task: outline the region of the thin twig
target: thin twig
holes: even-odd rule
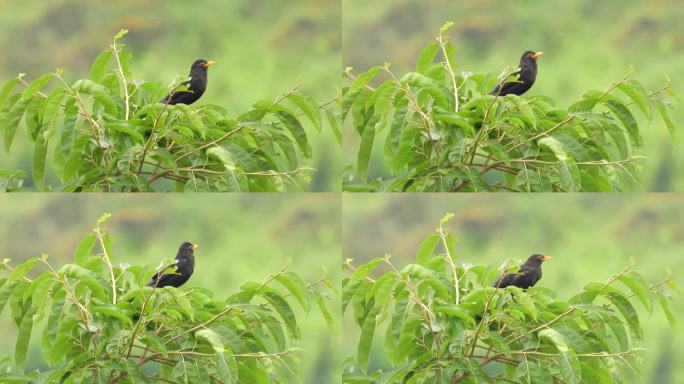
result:
[[[204,327],[209,324],[213,322],[234,309],[234,307],[227,306],[217,314],[208,320],[181,333],[173,337],[166,342],[166,344],[170,343],[175,340],[187,334],[194,332],[194,331]]]
[[[444,37],[440,30],[440,34],[437,40],[439,43],[445,62],[445,66],[450,76],[452,83],[453,88],[454,104],[454,112],[458,114],[459,108],[458,88],[457,86],[456,77],[452,67],[450,63],[448,54],[446,50],[446,44],[448,39]]]
[[[112,51],[117,63],[118,69],[118,76],[122,82],[124,90],[125,117],[125,120],[128,121],[129,119],[130,107],[130,96],[128,90],[128,84],[125,76],[123,70],[119,56],[120,51],[117,46],[116,40],[115,39],[112,45],[111,44]]]

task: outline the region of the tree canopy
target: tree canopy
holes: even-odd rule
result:
[[[328,303],[330,281],[325,276],[314,282],[305,282],[300,276],[286,268],[265,278],[263,282],[245,282],[238,291],[226,298],[217,298],[211,290],[198,287],[180,289],[172,287],[156,289],[144,285],[155,272],[150,266],[117,264],[111,248],[112,238],[103,226],[109,215],[105,214],[98,222],[96,228],[82,239],[74,251],[73,263],[57,267],[49,263],[47,254],[13,266],[7,258],[0,266],[8,272],[0,281],[0,310],[7,304],[18,331],[13,362],[8,358],[0,360],[0,379],[20,383],[125,383],[156,382],[161,379],[203,383],[274,382],[298,382],[299,350],[297,346],[301,333],[294,304],[307,311],[316,306],[331,328],[334,321]],[[30,337],[41,330],[40,347],[44,359],[50,368],[24,372]]]
[[[634,306],[640,305],[650,313],[659,305],[673,330],[676,319],[669,306],[669,291],[676,288],[669,275],[657,283],[650,283],[630,267],[602,282],[588,282],[581,291],[566,299],[544,286],[543,279],[536,286],[526,290],[511,286],[504,289],[493,288],[493,281],[504,272],[517,272],[517,267],[506,263],[500,268],[487,265],[458,264],[454,235],[449,232],[446,224],[452,215],[446,215],[436,231],[423,241],[416,254],[415,263],[401,267],[393,265],[390,254],[357,266],[349,259],[345,264],[350,273],[343,281],[343,311],[349,312],[359,333],[357,353],[346,361],[343,383],[582,383],[642,382],[639,372],[643,320]],[[380,339],[383,347],[373,348]]]
[[[363,73],[354,74],[349,67],[345,73],[352,83],[342,89],[342,118],[353,127],[352,134],[358,137],[350,151],[356,154],[356,160],[345,168],[343,189],[347,191],[508,191],[528,192],[627,191],[640,189],[643,123],[634,114],[641,113],[648,123],[657,113],[674,138],[675,126],[668,112],[677,96],[668,83],[659,89],[648,91],[630,74],[600,90],[587,90],[581,99],[566,108],[558,106],[555,100],[542,95],[496,97],[488,94],[495,85],[510,78],[517,68],[506,68],[499,76],[459,71],[454,47],[445,35],[451,25],[447,23],[441,28],[437,41],[427,45],[417,58],[415,71],[400,75],[393,72],[389,63],[374,66]],[[373,147],[380,147],[383,156],[373,157]],[[371,86],[372,80],[385,76],[377,87]]]
[[[5,151],[10,152],[21,121],[33,146],[33,158],[30,174],[35,188],[40,191],[227,191],[232,192],[306,190],[310,180],[312,152],[311,136],[319,133],[324,126],[339,132],[338,114],[333,107],[335,102],[319,104],[298,86],[282,94],[273,101],[257,101],[250,110],[235,117],[227,116],[225,109],[216,105],[168,105],[157,102],[184,79],[177,79],[172,85],[134,80],[130,68],[132,55],[121,41],[127,31],[123,30],[115,36],[110,48],[102,52],[93,62],[89,77],[69,84],[64,79],[62,69],[39,77],[28,83],[23,73],[8,81],[0,92],[0,125]],[[1,170],[0,185],[4,190],[18,190],[27,172],[23,170]],[[46,180],[48,164],[54,169],[59,181],[54,184]]]

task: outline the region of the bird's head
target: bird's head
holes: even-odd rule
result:
[[[527,259],[527,263],[540,265],[545,261],[546,261],[553,258],[553,257],[540,254],[533,254]]]
[[[200,60],[197,60],[192,64],[191,71],[198,72],[206,72],[208,68],[215,64],[215,61],[209,61],[202,59],[198,59]]]
[[[526,50],[521,57],[521,63],[526,62],[535,62],[537,61],[539,57],[543,55],[543,53],[544,52],[538,51]]]
[[[192,253],[194,249],[196,249],[200,245],[189,242],[186,242],[182,243],[179,249],[179,253],[188,252]]]

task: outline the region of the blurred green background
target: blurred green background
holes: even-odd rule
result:
[[[681,0],[489,0],[467,1],[429,0],[342,0],[343,11],[342,32],[343,67],[354,67],[355,74],[366,70],[371,66],[390,62],[395,73],[413,72],[417,56],[426,45],[434,40],[441,25],[447,21],[455,22],[449,34],[456,49],[457,71],[498,74],[507,66],[517,66],[521,54],[528,49],[546,52],[539,62],[539,75],[529,95],[542,94],[556,99],[563,108],[580,99],[582,93],[590,89],[602,90],[625,75],[630,65],[634,67],[634,77],[650,90],[659,89],[665,84],[665,75],[671,77],[673,89],[684,96],[682,52],[684,48],[684,9]],[[655,116],[653,122],[641,125],[645,146],[643,153],[647,157],[643,179],[644,189],[650,191],[684,191],[684,158],[674,150],[683,146],[681,130],[675,146],[659,116]],[[376,148],[371,166],[371,175],[382,175],[382,151]],[[358,135],[346,134],[343,148],[358,148]],[[684,106],[678,104],[672,118],[677,126],[684,120]],[[356,149],[344,152],[344,164],[354,163],[357,155]],[[644,118],[638,113],[634,114],[639,120]]]
[[[79,194],[8,194],[0,195],[0,259],[9,258],[16,264],[27,258],[47,253],[52,264],[58,266],[71,261],[74,249],[81,238],[94,228],[96,221],[104,211],[113,215],[106,225],[114,239],[113,258],[115,263],[145,264],[155,268],[165,258],[174,258],[181,241],[198,242],[195,272],[183,290],[194,286],[212,289],[219,298],[228,296],[248,281],[261,282],[270,275],[277,272],[292,259],[290,270],[299,274],[307,281],[317,281],[328,271],[336,287],[340,285],[340,213],[339,196],[334,194],[244,194],[165,195]],[[315,305],[307,315],[297,306],[293,304],[302,330],[302,381],[306,383],[339,383],[341,367],[339,332],[332,336]],[[6,308],[0,315],[0,356],[13,355],[16,330]],[[40,368],[42,359],[37,341],[40,337],[33,337],[28,360],[28,368]],[[339,313],[339,296],[332,292],[331,313]]]
[[[27,73],[26,79],[30,81],[57,68],[63,69],[65,78],[70,82],[87,76],[92,62],[99,52],[108,48],[115,33],[124,28],[130,31],[123,41],[133,54],[131,65],[135,79],[171,83],[176,77],[187,76],[193,60],[200,58],[218,61],[209,72],[209,86],[199,103],[220,105],[228,110],[229,116],[237,116],[259,100],[272,100],[299,84],[321,103],[335,98],[340,77],[340,2],[336,0],[302,0],[280,1],[258,0],[196,0],[192,1],[138,0],[132,1],[82,0],[0,0],[0,84],[20,72]],[[341,150],[329,128],[319,137],[314,137],[314,161],[311,166],[316,168],[310,189],[314,191],[340,190]],[[10,157],[3,150],[0,154],[0,169],[22,169],[29,173],[32,151],[22,127]]]
[[[556,290],[561,298],[567,299],[590,282],[604,282],[627,266],[632,257],[636,262],[632,270],[638,271],[650,282],[662,281],[670,268],[674,281],[681,286],[684,270],[684,194],[579,194],[565,195],[543,194],[510,195],[492,194],[463,195],[435,194],[345,194],[343,198],[342,229],[343,259],[354,258],[356,265],[387,253],[391,254],[393,262],[399,268],[413,262],[421,241],[438,227],[440,218],[449,212],[456,214],[448,225],[458,240],[456,250],[458,262],[499,266],[507,259],[523,261],[534,252],[554,256],[543,267],[543,277],[538,285]],[[645,336],[642,347],[646,348],[643,369],[646,383],[679,384],[684,376],[682,336],[684,329],[681,319],[675,336],[658,306],[650,315],[637,303]],[[355,355],[358,330],[348,310],[343,321],[344,357]],[[684,298],[675,292],[672,312],[681,316],[684,312]],[[382,342],[375,338],[375,356],[382,356]]]

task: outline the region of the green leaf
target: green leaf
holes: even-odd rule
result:
[[[569,348],[562,334],[552,328],[548,328],[538,332],[539,339],[547,339],[556,347],[559,352],[563,353],[568,352]]]
[[[73,259],[75,264],[80,266],[84,266],[89,257],[91,256],[93,248],[97,239],[95,233],[89,233],[80,240],[74,252]]]
[[[374,66],[367,71],[357,76],[353,81],[350,87],[349,93],[351,93],[359,89],[367,84],[374,78],[375,78],[382,69],[380,66]]]
[[[214,351],[220,354],[226,352],[220,335],[211,329],[207,328],[206,329],[202,329],[195,332],[195,337],[199,340],[203,340],[209,343]]]
[[[431,66],[439,49],[439,45],[435,42],[429,44],[422,50],[417,59],[415,71],[421,74],[425,74]]]
[[[393,272],[388,271],[384,274],[374,283],[370,293],[373,295],[374,303],[381,311],[388,305],[394,291],[394,288],[397,283],[396,277]],[[381,312],[381,314],[385,314]]]
[[[35,141],[37,137],[43,126],[43,125],[40,119],[40,113],[42,109],[43,103],[46,100],[41,97],[35,97],[30,100],[25,111],[24,119],[24,123],[26,127],[26,130],[31,141]]]
[[[515,374],[515,378],[521,380],[522,383],[529,384],[553,383],[553,378],[546,365],[540,363],[526,358],[521,360],[516,369]]]
[[[342,137],[341,118],[340,111],[336,108],[331,109],[326,109],[325,111],[327,119],[331,127],[339,145],[342,145]]]
[[[452,112],[445,111],[434,115],[434,119],[437,121],[442,121],[448,124],[453,125],[462,129],[463,133],[466,137],[471,137],[475,136],[475,128],[465,119],[459,114],[452,113]]]
[[[536,321],[537,319],[537,310],[535,306],[534,302],[530,296],[525,292],[521,289],[517,287],[508,287],[505,289],[511,290],[516,300],[524,309],[526,313],[530,316]]]
[[[581,376],[584,382],[600,384],[610,384],[614,383],[613,379],[610,373],[600,367],[594,367],[591,365],[581,361],[580,363],[581,367]]]
[[[246,176],[238,170],[234,161],[231,153],[223,147],[217,147],[219,146],[207,149],[206,153],[208,157],[213,157],[221,162],[227,172],[230,181],[231,189],[236,192],[247,191],[248,188]]]
[[[539,147],[548,149],[555,155],[556,159],[562,162],[568,160],[568,156],[562,143],[558,140],[553,137],[545,137],[538,140],[537,143]]]
[[[308,312],[309,308],[308,296],[307,296],[305,283],[299,276],[291,272],[287,272],[283,274],[276,275],[274,279],[286,288],[296,299],[304,310]]]
[[[288,95],[287,98],[299,107],[306,116],[307,116],[319,133],[321,132],[321,119],[320,110],[315,100],[309,94],[302,92],[296,92]]]
[[[16,266],[8,275],[6,284],[11,284],[11,283],[20,281],[33,267],[39,260],[38,258],[34,257]]]
[[[40,191],[44,191],[45,172],[48,143],[44,133],[48,133],[44,130],[40,130],[37,135],[34,150],[32,166],[32,178],[37,189]]]
[[[7,113],[8,114],[2,116],[2,120],[0,120],[0,131],[4,131],[4,139],[5,151],[9,154],[12,144],[14,138],[20,122],[29,103],[30,99],[25,101],[21,99],[16,100]]]
[[[24,76],[21,75],[19,76],[11,79],[5,83],[1,91],[0,92],[0,110],[2,110],[2,106],[5,102],[7,98],[10,94],[16,85],[20,83],[19,79]]]
[[[62,274],[65,276],[76,279],[78,283],[86,285],[92,292],[94,296],[104,301],[106,298],[106,293],[102,284],[97,280],[97,276],[94,272],[75,264],[67,264],[58,270],[58,273]]]
[[[267,291],[260,294],[273,306],[273,307],[279,314],[285,323],[290,333],[294,338],[298,339],[300,336],[300,332],[296,322],[296,318],[294,313],[285,299],[280,295],[272,291]]]
[[[127,123],[123,122],[106,122],[104,125],[106,129],[112,131],[122,133],[132,138],[135,143],[139,143],[141,144],[145,142],[144,136],[137,131],[134,127]]]
[[[667,298],[661,292],[656,293],[656,297],[667,320],[671,330],[676,331],[677,329],[677,323],[676,318],[670,308],[668,302]],[[0,304],[0,310],[2,308]]]
[[[335,331],[335,322],[324,297],[321,293],[317,291],[313,291],[312,294],[315,301],[326,323],[331,334]]]
[[[421,88],[431,88],[429,87],[439,88],[439,84],[436,80],[415,72],[411,72],[404,75],[400,80],[401,82],[406,84],[410,86]]]
[[[224,384],[235,384],[239,383],[238,368],[237,363],[234,357],[228,354],[216,354],[215,358],[215,362],[217,367],[217,372],[219,377]]]
[[[649,312],[652,312],[652,302],[648,283],[638,272],[630,271],[626,273],[619,276],[618,280],[632,291],[642,303]]]
[[[107,71],[109,63],[112,57],[112,50],[107,50],[100,53],[94,61],[91,68],[89,76],[90,80],[95,82],[99,82]]]
[[[458,318],[463,321],[464,325],[468,327],[473,328],[476,326],[476,322],[474,318],[470,316],[468,312],[458,305],[454,304],[450,304],[446,304],[440,305],[435,306],[434,310],[439,313]]]
[[[115,42],[120,39],[124,36],[129,32],[127,29],[120,29],[120,31],[116,33],[115,37],[114,35],[114,40]]]
[[[55,122],[60,108],[65,96],[65,88],[59,87],[50,92],[44,104],[42,111],[42,120],[45,125],[53,126]]]
[[[627,322],[631,330],[633,335],[638,339],[643,339],[643,332],[640,326],[639,319],[637,313],[629,301],[622,295],[615,292],[609,292],[604,294],[618,309],[621,313]]]
[[[642,85],[638,81],[631,79],[627,80],[627,81],[619,83],[616,87],[619,89],[630,97],[639,107],[647,118],[650,120],[652,116],[651,113],[649,101],[649,97],[647,92]]]
[[[416,264],[410,264],[402,270],[402,275],[406,275],[430,286],[434,290],[436,295],[444,300],[449,300],[449,291],[445,285],[439,280],[439,275],[435,271]]]
[[[633,144],[637,147],[642,147],[642,141],[641,136],[639,132],[638,126],[636,121],[632,114],[627,107],[623,104],[614,100],[607,100],[603,102],[620,120],[623,124]]]
[[[50,73],[42,76],[29,84],[26,88],[22,94],[21,98],[22,102],[27,102],[31,100],[49,81],[54,75]]]
[[[146,332],[139,338],[140,342],[149,347],[151,351],[155,352],[159,352],[164,357],[168,357],[168,353],[166,345],[163,341],[156,333],[152,332]]]
[[[581,176],[577,165],[571,162],[567,161],[561,161],[556,167],[559,172],[560,176],[560,180],[562,185],[566,192],[577,192],[581,191]]]
[[[376,326],[376,309],[371,309],[365,318],[363,323],[359,340],[357,353],[358,357],[358,364],[363,371],[367,371],[369,362],[373,338]]]
[[[194,311],[192,305],[190,301],[183,291],[174,287],[168,286],[162,288],[163,292],[170,294],[173,298],[175,302],[179,305],[179,308],[183,311],[185,316],[189,317],[190,319],[194,319]]]
[[[92,95],[102,94],[109,95],[109,89],[104,86],[87,79],[80,79],[75,82],[71,87],[73,91],[74,90],[80,93],[84,93]]]
[[[358,267],[352,274],[349,283],[351,284],[362,280],[366,278],[384,259],[377,257],[370,261]]]
[[[416,257],[416,261],[418,265],[426,266],[429,260],[432,256],[435,250],[435,248],[440,239],[439,234],[433,233],[423,240],[420,246]]]
[[[310,158],[312,152],[306,132],[297,118],[290,113],[281,110],[275,113],[276,117],[286,126],[294,138],[299,148],[303,153],[306,158]]]
[[[31,304],[35,309],[41,313],[46,303],[46,299],[52,287],[55,282],[49,273],[43,273],[40,277],[36,279],[31,283],[34,288],[31,298]]]
[[[581,384],[581,369],[580,362],[576,355],[574,351],[570,350],[563,352],[561,352],[558,358],[559,362],[561,376],[566,384]]]
[[[19,326],[15,347],[15,363],[20,370],[23,371],[25,366],[27,352],[33,326],[33,317],[34,311],[28,310],[24,315]]]
[[[132,321],[130,317],[123,311],[119,308],[113,305],[107,305],[105,306],[92,306],[90,310],[94,313],[101,314],[106,316],[115,318],[119,320],[128,327],[132,326]]]
[[[371,125],[365,128],[362,135],[361,139],[361,143],[358,154],[357,159],[357,171],[359,176],[362,180],[366,180],[368,176],[368,170],[371,157],[372,150],[373,144],[375,137],[375,127]]]
[[[667,111],[667,108],[662,104],[658,102],[656,102],[656,106],[659,112],[661,117],[667,128],[673,141],[676,140],[676,128],[674,124]]]

